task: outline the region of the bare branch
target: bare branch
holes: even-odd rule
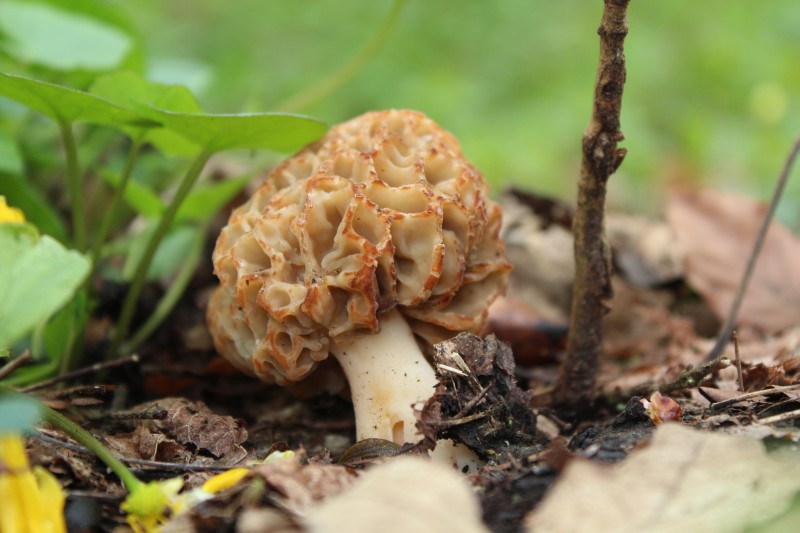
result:
[[[590,405],[595,398],[595,378],[602,341],[601,322],[608,310],[607,301],[612,297],[610,252],[604,234],[604,218],[607,181],[623,161],[626,151],[616,145],[624,138],[620,130],[620,113],[626,73],[623,45],[627,32],[627,8],[630,0],[604,0],[604,10],[598,33],[600,37],[600,58],[595,87],[593,113],[583,138],[583,155],[577,207],[573,227],[575,241],[576,275],[574,287],[566,358],[554,393],[554,404],[567,416],[573,416]]]

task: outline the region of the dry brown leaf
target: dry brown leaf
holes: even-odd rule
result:
[[[481,521],[481,513],[477,498],[463,477],[450,468],[418,458],[402,457],[388,463],[374,467],[365,473],[352,489],[309,510],[304,521],[309,531],[315,533],[409,533],[483,533],[488,531]]]
[[[217,458],[225,456],[229,463],[244,457],[247,452],[240,445],[247,439],[247,432],[237,420],[229,416],[215,415],[202,401],[193,402],[183,398],[166,398],[138,406],[137,409],[143,410],[156,405],[166,410],[167,414],[164,419],[144,421],[140,423],[152,432],[161,432],[183,444],[191,444],[199,450],[206,450]]]
[[[528,206],[524,205],[517,199],[506,194],[501,200],[503,211],[503,225],[501,235],[505,242],[506,254],[513,267],[510,277],[508,293],[516,295],[545,320],[557,323],[565,321],[571,301],[572,286],[574,275],[574,261],[573,240],[570,231],[562,226],[554,224],[550,225],[541,217],[533,213]]]
[[[643,217],[616,213],[608,213],[606,219],[606,227],[609,243],[613,250],[615,263],[623,275],[633,286],[645,288],[662,285],[680,278],[683,274],[680,256],[674,246],[675,238],[673,231],[666,222]]]
[[[785,512],[800,487],[800,460],[796,457],[767,454],[761,441],[693,430],[676,423],[667,423],[658,427],[649,446],[631,453],[626,460],[611,466],[580,460],[572,461],[540,506],[526,518],[528,533],[604,531],[627,532],[740,531]]]
[[[323,465],[311,464],[301,465],[298,457],[268,462],[253,468],[253,474],[263,479],[269,489],[276,494],[282,508],[297,514],[302,515],[309,506],[325,498],[336,495],[351,485],[356,478],[356,472],[343,466],[335,465]]]
[[[672,192],[667,205],[667,217],[676,235],[679,248],[683,255],[685,273],[688,283],[702,296],[718,317],[727,315],[766,209],[764,204],[747,198],[708,190],[684,190]],[[800,242],[787,228],[774,221],[766,239],[737,321],[740,326],[755,327],[767,332],[775,332],[800,324],[800,278],[797,267],[800,262]]]

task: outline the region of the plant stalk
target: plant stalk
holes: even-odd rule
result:
[[[73,133],[71,124],[62,120],[58,122],[64,148],[67,166],[67,176],[71,207],[73,237],[76,250],[83,252],[86,245],[86,235],[84,203],[81,188],[81,178],[78,164],[77,149]]]
[[[97,271],[99,259],[102,249],[111,227],[114,218],[118,213],[124,198],[124,194],[136,160],[143,144],[142,138],[138,138],[133,140],[126,159],[120,179],[120,181],[114,192],[111,202],[105,215],[104,216],[99,229],[95,236],[91,254],[91,270],[86,283],[90,283]]]
[[[138,264],[130,287],[125,299],[120,317],[117,323],[111,345],[107,355],[109,359],[123,355],[119,351],[130,327],[138,299],[146,280],[146,276],[159,245],[167,233],[181,205],[198,179],[203,168],[213,153],[204,149],[197,157],[182,180],[172,201],[164,212]]]
[[[42,418],[64,432],[80,444],[92,452],[116,474],[131,494],[143,485],[132,473],[112,452],[88,432],[61,414],[45,405],[41,405]],[[4,384],[0,383],[0,395],[25,396],[25,395]]]
[[[123,344],[122,353],[132,353],[149,337],[168,316],[180,299],[193,276],[201,260],[205,242],[205,238],[208,224],[203,224],[197,231],[197,235],[187,256],[170,286],[157,305],[154,311],[145,322],[131,337],[129,341]]]

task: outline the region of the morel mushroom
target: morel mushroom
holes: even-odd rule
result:
[[[393,110],[368,113],[331,129],[325,137],[294,155],[273,171],[249,200],[234,211],[220,234],[213,255],[214,269],[221,282],[209,305],[208,320],[217,350],[241,370],[282,386],[302,379],[331,353],[338,360],[349,382],[355,411],[358,440],[375,436],[401,443],[413,440],[416,424],[412,405],[431,397],[437,380],[416,339],[432,344],[463,331],[478,332],[484,325],[489,304],[505,290],[509,268],[499,236],[501,209],[488,198],[488,186],[482,175],[463,157],[457,140],[420,112]]]

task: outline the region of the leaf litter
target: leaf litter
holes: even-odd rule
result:
[[[430,531],[450,531],[445,525],[469,521],[463,531],[570,531],[558,518],[578,520],[596,515],[608,529],[622,531],[627,527],[659,531],[677,524],[712,523],[707,530],[742,530],[752,519],[735,522],[729,517],[780,515],[798,490],[797,460],[787,452],[767,453],[760,440],[782,449],[800,441],[800,394],[793,387],[800,379],[800,339],[794,294],[797,277],[789,268],[797,240],[783,228],[761,257],[768,274],[747,293],[759,303],[743,319],[739,345],[744,389],[740,391],[732,344],[725,350],[728,364],[702,367],[713,338],[747,253],[725,229],[737,214],[736,231],[754,234],[761,208],[711,192],[683,192],[670,198],[666,221],[609,215],[610,239],[617,268],[613,309],[604,322],[604,351],[599,377],[602,394],[591,419],[567,422],[547,408],[565,338],[571,277],[564,272],[571,249],[568,206],[528,193],[509,193],[505,235],[515,268],[511,291],[490,312],[491,326],[501,340],[463,336],[438,346],[434,360],[439,367],[440,387],[418,417],[428,443],[447,436],[469,445],[485,462],[480,470],[465,475],[421,461],[419,445],[374,454],[352,467],[335,463],[353,443],[353,414],[333,368],[322,371],[329,394],[318,396],[266,386],[230,371],[203,341],[203,297],[211,283],[208,271],[202,268],[173,317],[142,350],[139,366],[112,370],[102,395],[79,388],[67,393],[42,392],[57,407],[68,410],[143,475],[158,479],[184,475],[188,491],[223,469],[243,465],[252,470],[239,483],[208,498],[167,525],[166,531],[335,531],[338,518],[370,524],[369,504],[384,508],[382,531],[407,531],[410,523],[428,525]],[[92,527],[107,531],[121,526],[118,503],[124,491],[95,458],[57,432],[46,430],[28,442],[33,459],[53,471],[71,493],[67,513],[93,517]],[[679,421],[655,425],[641,400],[657,389],[683,409]],[[441,495],[446,492],[463,499],[458,508]],[[784,292],[777,298],[774,272]],[[272,461],[290,449],[295,456]],[[99,406],[112,394],[113,406]]]

